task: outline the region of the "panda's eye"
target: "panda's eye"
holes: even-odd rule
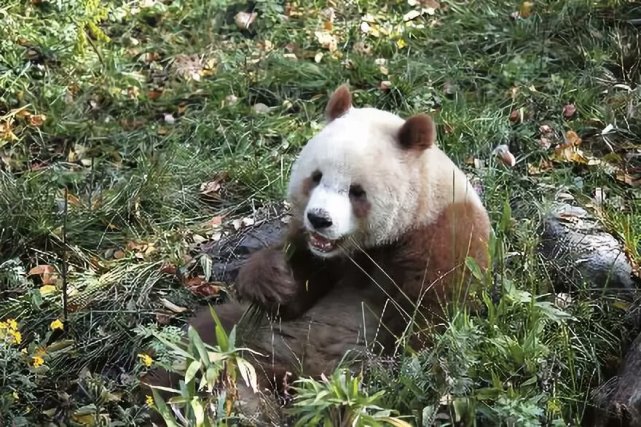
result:
[[[318,171],[315,171],[312,175],[311,177],[314,183],[317,184],[321,181],[322,177],[322,172]]]
[[[366,193],[363,188],[359,185],[351,185],[350,188],[349,192],[350,196],[356,198],[360,198],[364,197]]]

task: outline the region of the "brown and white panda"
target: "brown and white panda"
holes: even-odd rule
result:
[[[277,385],[286,371],[295,375],[316,376],[330,373],[347,354],[360,355],[376,343],[380,350],[389,352],[409,325],[424,326],[441,313],[441,305],[465,294],[465,257],[470,256],[483,268],[487,267],[487,243],[491,231],[486,210],[463,172],[435,145],[436,131],[432,119],[426,115],[415,115],[406,120],[394,114],[372,108],[354,108],[349,88],[341,86],[332,95],[326,109],[326,126],[307,143],[293,165],[288,192],[292,213],[289,232],[281,244],[254,252],[238,274],[236,289],[240,302],[230,302],[216,307],[217,314],[230,329],[240,319],[249,302],[263,306],[272,316],[243,336],[241,345],[261,353],[254,361],[265,388]],[[195,316],[191,324],[207,342],[214,344],[214,330],[208,309]]]

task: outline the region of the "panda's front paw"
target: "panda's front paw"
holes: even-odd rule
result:
[[[240,269],[237,280],[236,287],[239,298],[256,303],[267,309],[272,310],[277,307],[289,303],[296,293],[297,286],[291,269],[282,251],[276,248],[267,248],[254,253]]]

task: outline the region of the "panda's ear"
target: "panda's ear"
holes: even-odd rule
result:
[[[406,149],[417,150],[421,151],[429,148],[434,144],[436,137],[436,131],[434,123],[430,116],[423,114],[419,114],[413,116],[406,120],[406,121],[399,131],[398,136],[399,144]]]
[[[326,107],[325,112],[326,120],[330,122],[346,113],[352,106],[352,97],[349,89],[347,85],[343,84],[334,91]]]

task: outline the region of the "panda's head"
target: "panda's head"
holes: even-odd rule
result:
[[[422,156],[433,147],[435,136],[434,122],[427,115],[417,115],[405,120],[391,113],[372,108],[353,108],[350,90],[342,85],[333,93],[325,109],[327,125],[306,144],[293,166],[290,180],[288,197],[296,218],[304,225],[310,250],[317,256],[330,257],[351,252],[357,248],[368,248],[389,242],[408,230],[417,220],[417,212],[424,203],[427,174],[425,161],[421,161]]]

